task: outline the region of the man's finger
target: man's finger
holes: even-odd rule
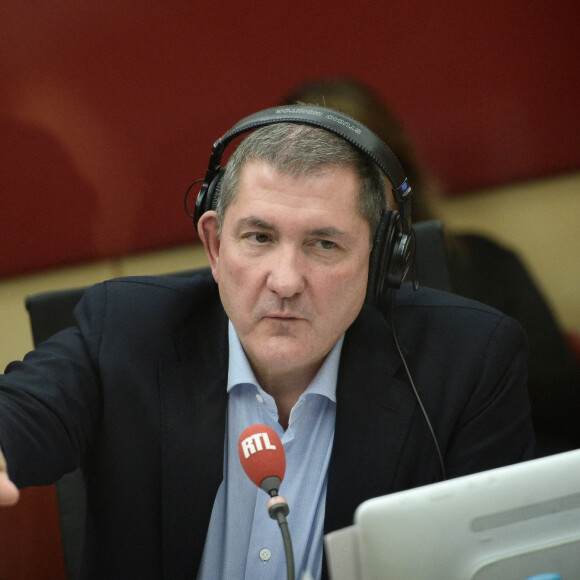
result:
[[[17,503],[20,494],[18,489],[10,479],[9,480],[5,458],[0,449],[0,506],[9,506]]]
[[[16,504],[19,498],[20,493],[17,487],[10,480],[6,472],[0,472],[0,506],[10,506]]]

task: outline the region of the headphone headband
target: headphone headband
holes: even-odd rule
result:
[[[214,145],[214,153],[221,156],[227,145],[238,136],[245,133],[266,125],[286,122],[313,125],[332,132],[350,143],[374,161],[390,180],[397,203],[404,203],[410,193],[404,169],[397,158],[391,150],[376,134],[353,118],[349,116],[334,110],[314,105],[287,105],[263,110],[248,116],[238,122],[219,139]],[[397,193],[402,197],[399,201]]]
[[[335,110],[313,105],[284,105],[263,110],[248,116],[238,122],[214,143],[204,183],[200,195],[202,202],[209,186],[221,169],[221,161],[223,153],[230,142],[242,134],[270,124],[283,123],[294,123],[311,125],[330,131],[348,142],[373,161],[384,173],[391,184],[394,198],[399,206],[403,231],[410,234],[411,226],[411,188],[407,181],[404,169],[392,151],[376,134],[353,118]]]

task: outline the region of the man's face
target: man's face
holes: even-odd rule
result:
[[[225,213],[220,240],[217,236],[217,219],[214,211],[204,215],[204,239],[223,305],[238,334],[244,349],[258,379],[299,370],[313,376],[338,339],[356,318],[365,299],[370,248],[370,227],[356,209],[359,183],[354,168],[334,167],[323,173],[298,178],[278,173],[272,166],[262,161],[252,160],[243,165],[237,197]]]

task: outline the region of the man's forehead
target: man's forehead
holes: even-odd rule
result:
[[[317,204],[321,201],[334,206],[346,202],[354,209],[358,202],[360,187],[356,172],[345,166],[328,165],[316,171],[296,174],[290,171],[281,171],[271,163],[254,160],[243,167],[241,172],[234,203],[238,203],[243,201],[275,199],[279,196],[298,197],[303,199],[302,203],[309,204],[311,199]]]
[[[298,161],[296,163],[279,165],[274,162],[259,158],[249,158],[242,163],[240,170],[240,181],[249,174],[256,173],[261,170],[265,170],[270,173],[279,177],[299,179],[304,178],[321,178],[338,172],[344,175],[350,174],[358,183],[359,176],[355,166],[349,163],[334,163],[326,162],[302,164]]]

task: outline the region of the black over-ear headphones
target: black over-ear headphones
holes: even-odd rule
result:
[[[411,223],[411,189],[402,166],[390,148],[374,133],[355,119],[334,110],[312,105],[288,105],[263,110],[241,120],[215,142],[204,181],[197,198],[193,219],[196,230],[202,213],[216,208],[220,182],[224,172],[220,164],[225,149],[230,142],[240,135],[266,125],[281,123],[295,123],[311,125],[330,131],[348,142],[373,161],[387,177],[391,184],[394,198],[399,207],[399,211],[386,210],[381,217],[374,239],[370,259],[366,301],[374,304],[385,312],[388,302],[388,290],[399,288],[412,263],[414,251],[414,239]]]

